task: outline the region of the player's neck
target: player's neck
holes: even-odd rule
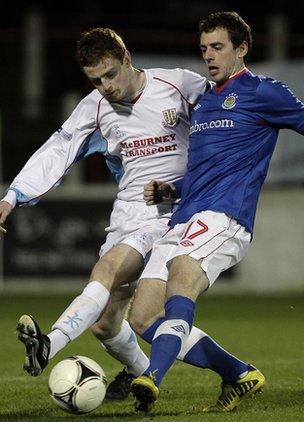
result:
[[[144,71],[140,70],[134,68],[134,77],[133,90],[134,90],[132,93],[133,98],[137,97],[144,89],[146,85],[146,76]]]
[[[227,84],[227,82],[231,80],[232,79],[236,78],[241,74],[247,69],[245,65],[244,65],[236,71],[231,74],[227,79],[220,81],[216,83],[217,87],[221,88],[222,87]]]
[[[246,69],[246,66],[244,65],[242,65],[239,69],[230,75],[228,79],[229,79],[233,78],[237,76]]]
[[[127,103],[132,103],[134,99],[140,96],[144,89],[146,85],[146,76],[144,71],[133,68],[132,71],[133,72],[131,80],[129,92],[127,96],[122,100],[122,102]]]

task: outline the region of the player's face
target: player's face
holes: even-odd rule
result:
[[[201,33],[200,44],[203,58],[208,68],[211,79],[219,85],[226,81],[229,77],[238,72],[244,67],[244,57],[248,50],[247,43],[243,42],[239,47],[235,48],[230,39],[228,31],[223,28],[217,28],[213,31],[208,33]]]
[[[132,72],[131,59],[129,53],[126,52],[122,63],[116,58],[110,55],[103,57],[97,65],[93,67],[84,67],[83,70],[87,77],[101,94],[103,96],[110,102],[118,102],[131,95],[132,85],[131,87]]]

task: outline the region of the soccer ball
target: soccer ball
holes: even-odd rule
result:
[[[58,406],[71,413],[87,413],[97,408],[102,402],[105,396],[107,383],[106,377],[102,368],[94,361],[88,357],[80,356],[72,356],[61,361],[55,365],[50,374],[48,383],[49,391],[52,399]]]

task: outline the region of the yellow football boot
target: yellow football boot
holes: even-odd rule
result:
[[[233,411],[236,407],[240,405],[242,401],[249,397],[254,396],[257,392],[261,391],[265,384],[265,377],[259,370],[254,367],[250,365],[249,367],[248,374],[242,378],[236,381],[229,384],[222,383],[222,391],[216,403],[203,409],[203,412],[228,412]]]
[[[146,412],[146,413],[150,412],[153,406],[159,395],[159,390],[155,383],[155,378],[152,373],[151,375],[143,375],[138,377],[132,381],[131,386],[131,391],[136,400],[135,405],[135,410],[138,411]]]

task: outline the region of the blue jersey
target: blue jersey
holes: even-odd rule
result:
[[[172,217],[172,226],[188,221],[192,215],[201,211],[208,210],[223,212],[232,217],[245,227],[247,231],[252,232],[258,199],[278,137],[279,129],[284,128],[292,129],[304,135],[304,104],[295,97],[286,85],[273,79],[254,75],[245,68],[243,71],[231,78],[221,87],[216,86],[210,91],[201,96],[192,114],[191,121],[187,171],[183,179],[176,185],[181,197],[181,202]]]

